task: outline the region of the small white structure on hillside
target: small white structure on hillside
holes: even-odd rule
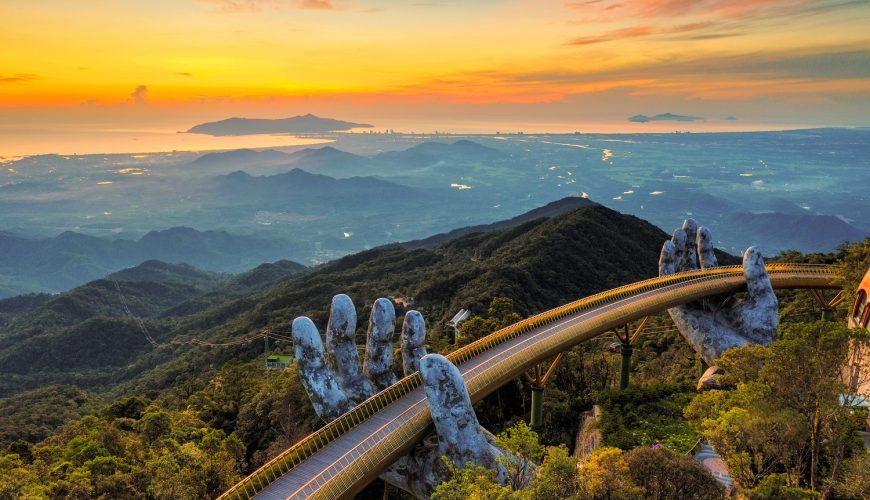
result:
[[[454,339],[459,339],[459,332],[462,323],[466,321],[471,316],[471,312],[463,308],[458,311],[448,323],[448,326],[450,326],[454,329],[455,333]]]

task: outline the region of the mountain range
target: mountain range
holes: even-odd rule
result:
[[[224,231],[200,231],[185,227],[176,227],[170,229],[150,232],[138,240],[111,239],[96,237],[68,231],[52,238],[31,238],[0,231],[0,298],[31,292],[59,292],[127,267],[152,259],[176,263],[190,262],[205,270],[225,272],[240,272],[253,268],[262,262],[279,260],[291,253],[289,245],[283,241],[230,234]]]
[[[637,215],[670,232],[688,216],[711,228],[718,245],[736,254],[753,243],[770,255],[792,248],[803,251],[832,250],[842,242],[859,240],[870,233],[860,183],[843,181],[862,177],[866,130],[819,130],[776,133],[728,134],[570,135],[482,136],[466,139],[380,134],[348,134],[337,136],[333,145],[287,152],[275,150],[240,150],[201,154],[56,156],[31,157],[9,163],[0,180],[0,278],[0,297],[27,292],[59,292],[148,259],[191,263],[213,272],[241,272],[265,261],[283,259],[314,265],[384,244],[419,240],[465,227],[479,226],[510,218],[553,201],[586,193],[595,202]],[[173,230],[159,239],[153,233],[180,227],[196,232],[216,231],[206,238]]]
[[[265,165],[281,164],[287,161],[290,155],[281,151],[270,149],[260,150],[242,149],[217,152],[205,153],[187,164],[187,170],[199,171],[205,174],[213,175],[225,171],[236,171],[242,166],[249,168]]]
[[[294,168],[288,172],[266,176],[252,176],[241,170],[216,178],[218,195],[227,199],[239,199],[246,202],[255,201],[261,207],[270,205],[270,198],[282,205],[290,201],[297,203],[304,199],[313,200],[317,199],[332,200],[333,206],[337,205],[346,206],[356,200],[365,203],[370,203],[377,199],[390,199],[397,202],[410,197],[419,197],[422,193],[415,193],[416,190],[391,182],[373,177],[357,177],[338,179],[325,175],[311,173],[299,168]]]
[[[28,301],[17,298],[0,301],[0,312],[7,326],[0,328],[0,394],[7,395],[51,383],[70,383],[93,390],[107,390],[133,384],[146,391],[161,390],[177,383],[177,377],[196,376],[211,365],[231,359],[251,359],[262,351],[261,345],[243,345],[218,349],[190,344],[167,344],[192,337],[208,342],[225,342],[268,328],[284,332],[295,315],[308,314],[320,325],[325,324],[329,301],[336,292],[353,296],[362,318],[375,298],[386,295],[403,296],[426,315],[433,335],[445,334],[446,322],[460,307],[482,313],[493,297],[511,296],[519,313],[526,315],[605,289],[655,274],[659,250],[666,233],[644,221],[591,203],[564,212],[565,205],[578,205],[575,199],[565,201],[554,216],[541,211],[482,231],[469,231],[427,249],[390,245],[351,255],[310,270],[293,263],[268,264],[233,278],[178,265],[150,261],[53,297],[37,296]],[[128,315],[124,303],[133,315],[143,319],[141,324]],[[164,347],[154,348],[149,337]]]

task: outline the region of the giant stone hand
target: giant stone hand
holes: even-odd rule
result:
[[[669,313],[680,332],[688,342],[708,364],[713,365],[715,360],[728,349],[750,343],[769,345],[776,337],[778,325],[778,302],[771,285],[760,251],[752,246],[743,253],[743,266],[747,284],[747,292],[742,300],[733,295],[716,297],[670,308]],[[681,228],[674,231],[672,239],[663,244],[659,262],[659,275],[663,276],[682,271],[711,268],[717,266],[711,233],[706,227],[699,227],[693,219],[687,219]]]
[[[425,353],[425,321],[419,311],[410,311],[406,314],[402,332],[403,369],[406,376],[419,370],[436,432],[389,467],[381,476],[385,481],[421,498],[427,498],[438,484],[448,479],[449,472],[441,460],[444,455],[456,466],[463,467],[469,462],[489,468],[495,468],[500,482],[506,481],[506,472],[495,458],[503,454],[495,445],[493,437],[480,426],[471,404],[470,398],[458,369],[443,356]],[[381,298],[374,303],[369,321],[365,357],[361,368],[355,338],[357,320],[354,306],[347,294],[333,296],[330,317],[327,325],[325,350],[318,330],[308,317],[295,318],[292,327],[295,355],[303,384],[317,414],[325,421],[331,421],[379,391],[395,383],[396,378],[392,370],[395,323],[395,310],[391,301]]]

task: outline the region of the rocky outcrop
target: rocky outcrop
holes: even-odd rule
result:
[[[575,442],[574,456],[580,457],[584,457],[592,453],[596,447],[598,447],[602,439],[602,435],[600,430],[597,425],[598,420],[601,416],[601,409],[599,405],[594,405],[592,409],[582,413],[580,427],[577,434]]]

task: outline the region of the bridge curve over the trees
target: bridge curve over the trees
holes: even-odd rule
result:
[[[319,498],[332,499],[348,497],[359,491],[395,460],[406,452],[431,430],[431,420],[419,374],[413,374],[367,400],[352,410],[294,445],[231,488],[220,498]],[[676,305],[711,296],[742,291],[746,283],[741,266],[724,266],[703,271],[691,271],[634,283],[588,297],[531,317],[496,332],[448,355],[461,372],[473,402],[477,401],[536,364],[613,328]],[[767,269],[775,289],[839,289],[835,282],[836,268],[832,266],[795,264],[768,264]]]

